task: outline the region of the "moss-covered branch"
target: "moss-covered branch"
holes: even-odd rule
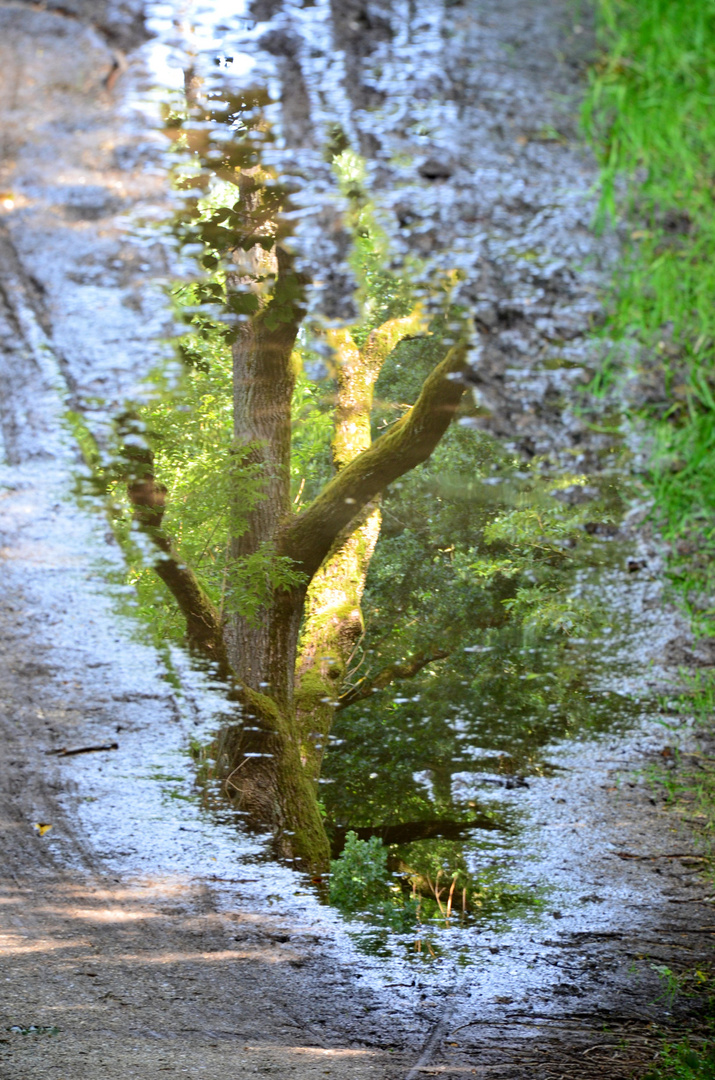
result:
[[[418,652],[405,661],[389,665],[372,678],[364,678],[346,691],[339,697],[336,707],[336,711],[342,710],[356,703],[369,697],[383,689],[395,681],[414,678],[422,670],[431,663],[449,656],[451,652],[441,649],[436,649],[427,654]]]
[[[296,567],[310,578],[315,574],[338,536],[371,500],[375,498],[386,486],[428,458],[439,442],[454,416],[464,391],[464,382],[455,378],[466,366],[466,342],[454,346],[426,380],[416,403],[391,429],[341,470],[311,504],[282,530],[278,545],[279,554],[288,556],[294,560]]]
[[[336,471],[340,471],[371,445],[371,415],[374,387],[385,360],[401,339],[423,328],[424,318],[418,305],[410,316],[389,320],[371,332],[362,349],[358,348],[348,329],[329,331],[328,338],[336,353],[338,390],[335,408],[333,450],[333,461]]]
[[[153,476],[147,475],[128,484],[128,494],[134,509],[133,519],[153,542],[159,551],[154,564],[155,571],[172,593],[186,621],[188,643],[193,650],[211,659],[217,664],[221,677],[227,677],[231,671],[226,651],[221,619],[217,610],[190,567],[180,559],[174,550],[171,540],[162,527],[166,490],[164,485],[156,482]]]

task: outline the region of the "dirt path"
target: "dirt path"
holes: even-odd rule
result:
[[[2,817],[0,1076],[5,1080],[152,1078],[172,1072],[207,1078],[263,1073],[286,1077],[413,1078],[419,1076],[622,1077],[653,1056],[659,1025],[671,1025],[694,1005],[664,1002],[652,963],[680,969],[710,955],[712,907],[692,859],[629,857],[691,853],[691,841],[631,775],[663,747],[659,727],[646,724],[631,737],[555,749],[561,771],[519,796],[529,814],[534,877],[548,875],[561,899],[531,927],[475,936],[473,963],[418,969],[404,957],[386,962],[361,955],[342,920],[319,904],[299,875],[265,861],[262,844],[180,798],[190,787],[190,764],[181,749],[221,702],[177,653],[173,672],[115,611],[122,593],[106,584],[119,559],[100,517],[80,513],[68,497],[78,454],[60,419],[65,405],[81,406],[95,431],[157,356],[170,326],[158,285],[167,272],[167,254],[156,235],[127,237],[127,215],[151,219],[165,211],[164,146],[136,104],[146,83],[136,13],[131,4],[77,6],[77,18],[28,4],[1,3],[0,7],[2,95],[0,327],[0,419],[5,461],[0,479],[0,774]],[[481,269],[477,295],[491,377],[486,382],[493,431],[512,434],[526,453],[560,441],[572,448],[585,440],[578,421],[556,403],[572,373],[526,364],[555,341],[577,365],[595,300],[598,265],[612,257],[590,237],[584,193],[593,175],[581,149],[549,135],[555,93],[568,91],[574,71],[547,46],[560,8],[505,6],[498,21],[461,7],[463,49],[477,59],[452,65],[453,100],[461,129],[490,136],[451,144],[455,194],[439,199],[443,222],[434,221],[434,195],[410,174],[398,183],[385,164],[376,181],[427,223],[403,240],[418,245],[438,227],[449,244],[459,234]],[[368,43],[383,49],[383,78],[405,48],[376,17],[366,26],[346,3],[333,16],[349,65]],[[640,589],[641,655],[678,664],[679,630],[658,614],[656,585]],[[341,107],[377,162],[379,138],[362,113],[365,91],[355,82]],[[286,81],[304,78],[307,101],[318,59],[272,42]],[[309,10],[286,8],[282,33],[318,34]],[[428,57],[435,29],[426,16],[421,38],[409,46]],[[116,749],[65,758],[51,751],[115,743]],[[423,77],[447,80],[438,55]],[[533,106],[541,82],[544,116]]]

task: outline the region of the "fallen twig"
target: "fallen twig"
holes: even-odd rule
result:
[[[212,875],[205,879],[213,882],[239,884],[248,883],[255,883],[260,879],[240,878],[226,878],[215,875]]]
[[[63,748],[46,751],[47,754],[61,757],[74,756],[86,753],[116,750],[119,748],[117,742],[69,749]]]
[[[709,861],[710,857],[691,853],[678,852],[674,853],[648,854],[640,854],[625,852],[615,852],[614,854],[623,859],[646,860],[665,858],[686,858],[701,861]]]

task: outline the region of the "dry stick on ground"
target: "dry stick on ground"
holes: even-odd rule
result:
[[[112,743],[69,749],[63,748],[46,751],[47,755],[55,755],[61,757],[68,757],[86,753],[108,751],[114,750],[118,749],[118,742],[110,742]]]
[[[682,852],[655,854],[640,854],[624,852],[616,852],[615,854],[620,858],[624,859],[643,860],[651,860],[665,858],[665,859],[674,858],[687,858],[699,861],[710,861],[711,856],[697,855],[693,853]]]

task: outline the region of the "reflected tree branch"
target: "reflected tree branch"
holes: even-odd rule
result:
[[[389,665],[372,678],[365,677],[339,697],[335,711],[340,711],[356,703],[369,697],[390,685],[393,681],[411,679],[431,663],[449,656],[451,651],[442,649],[437,649],[427,654],[418,652],[405,661]]]

